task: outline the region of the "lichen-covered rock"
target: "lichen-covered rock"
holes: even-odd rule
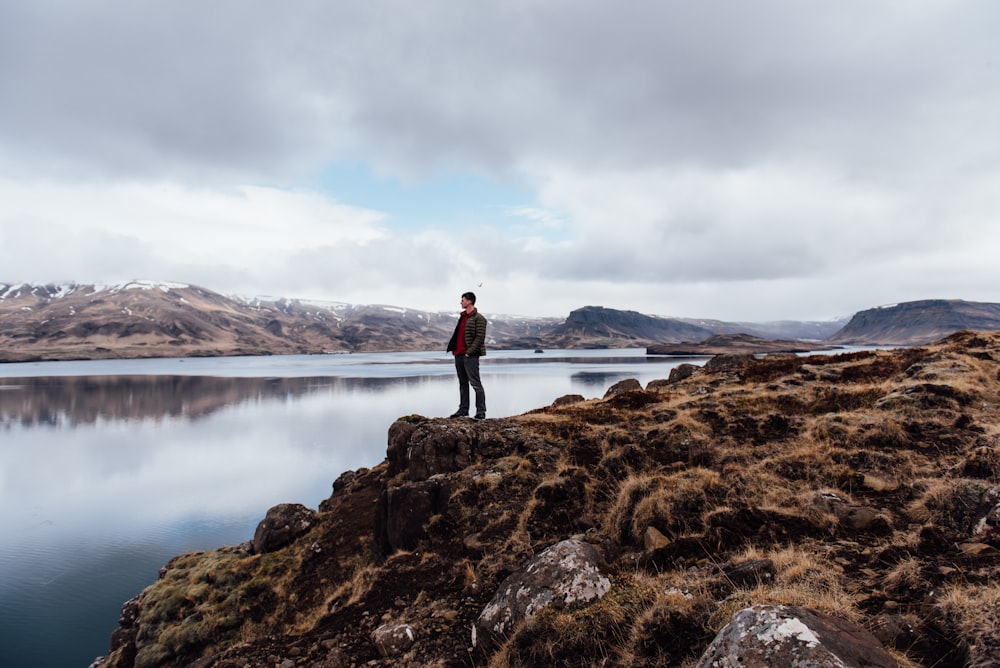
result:
[[[416,638],[413,628],[409,624],[401,623],[383,625],[375,629],[372,634],[372,640],[383,657],[388,658],[400,656],[410,649],[414,643]]]
[[[871,633],[855,623],[796,606],[758,605],[741,611],[721,630],[700,659],[697,668],[773,668],[777,666],[807,666],[811,668],[897,668],[898,664]]]
[[[261,554],[275,551],[287,545],[310,530],[317,520],[317,512],[300,504],[280,504],[269,509],[265,517],[258,525],[254,534],[253,547],[255,553]]]
[[[564,609],[580,608],[604,596],[611,588],[610,580],[600,572],[599,567],[602,560],[593,545],[577,540],[565,540],[548,548],[529,561],[522,570],[511,575],[503,582],[494,597],[481,613],[473,629],[472,640],[474,646],[486,646],[509,633],[521,621],[529,619],[547,605],[558,602]]]

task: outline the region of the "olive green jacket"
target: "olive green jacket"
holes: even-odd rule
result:
[[[488,320],[475,309],[468,317],[465,327],[464,336],[467,354],[471,356],[482,356],[486,355],[486,333]],[[448,344],[446,352],[454,352],[457,348],[457,340],[459,328],[461,321],[461,317],[456,325],[455,330]]]

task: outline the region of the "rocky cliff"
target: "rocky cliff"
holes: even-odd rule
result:
[[[991,331],[1000,330],[1000,304],[962,301],[958,300],[922,300],[879,307],[862,311],[854,315],[846,326],[827,340],[832,343],[858,345],[922,345],[963,329]]]
[[[271,509],[247,544],[179,556],[166,565],[157,581],[126,604],[103,666],[327,667],[370,666],[782,666],[994,666],[1000,642],[1000,335],[963,332],[928,347],[822,356],[718,356],[701,367],[683,366],[645,387],[623,380],[597,401],[568,396],[521,416],[480,422],[403,416],[388,428],[386,459],[376,467],[343,473],[317,511],[288,503]]]

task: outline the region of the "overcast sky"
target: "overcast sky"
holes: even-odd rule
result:
[[[709,0],[673,1],[507,0],[491,3],[462,0],[211,0],[4,0],[0,5],[0,282],[112,282],[147,279],[194,284],[227,294],[279,296],[457,310],[460,292],[473,289],[485,313],[563,316],[586,304],[660,315],[738,320],[823,320],[888,303],[933,297],[1000,302],[1000,2],[993,0]]]

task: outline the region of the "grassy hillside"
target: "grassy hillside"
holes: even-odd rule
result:
[[[309,531],[278,551],[254,555],[244,546],[181,556],[165,568],[163,577],[127,606],[108,666],[526,666],[693,666],[717,633],[739,609],[761,602],[798,605],[861,623],[905,666],[987,665],[1000,649],[1000,515],[1000,457],[1000,335],[963,332],[926,347],[825,356],[721,357],[643,388],[616,387],[602,400],[565,399],[522,416],[481,422],[405,417],[390,427],[386,461],[373,469],[345,473]],[[469,630],[504,579],[544,548],[574,535],[598,547],[613,588],[599,601],[578,611],[547,607],[495,645],[471,647]],[[371,638],[375,628],[392,621],[410,623],[416,640],[402,655],[382,657]],[[411,498],[403,514],[386,499]]]

